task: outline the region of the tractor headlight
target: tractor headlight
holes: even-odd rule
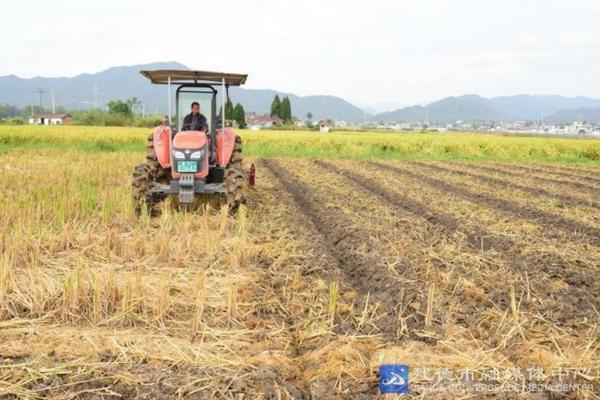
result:
[[[204,149],[200,149],[202,150],[196,151],[191,153],[190,158],[192,160],[199,160],[203,157],[205,153]]]
[[[174,150],[173,153],[174,158],[176,159],[180,159],[185,160],[185,155],[184,153],[180,151]]]

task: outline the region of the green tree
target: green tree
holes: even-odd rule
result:
[[[225,104],[225,118],[226,120],[230,120],[234,119],[234,106],[230,99],[229,98]],[[222,120],[222,107],[219,107],[219,109],[218,120]]]
[[[14,106],[7,104],[0,104],[0,118],[10,118],[19,115],[19,110]]]
[[[274,116],[280,117],[281,113],[281,101],[278,95],[275,95],[274,99],[271,106],[271,117],[276,117]]]
[[[310,121],[312,120],[313,116],[314,115],[310,112],[308,112],[306,116],[307,120]]]
[[[280,116],[284,121],[286,123],[290,124],[292,121],[292,115],[291,104],[288,96],[285,96],[281,103],[280,110]]]
[[[240,103],[237,103],[234,109],[233,114],[233,118],[237,123],[240,128],[244,128],[246,127],[245,120],[245,111],[243,107]]]
[[[129,104],[120,100],[115,100],[117,101],[109,101],[107,104],[109,111],[110,114],[119,114],[123,115],[128,116],[132,115],[132,111]]]
[[[141,101],[135,97],[131,98],[126,100],[126,104],[128,105],[130,110],[133,112],[135,108],[141,105]]]

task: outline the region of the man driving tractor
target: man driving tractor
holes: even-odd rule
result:
[[[198,102],[193,102],[191,105],[191,113],[185,116],[182,127],[182,131],[199,131],[208,132],[208,125],[206,117],[200,113],[200,106]]]

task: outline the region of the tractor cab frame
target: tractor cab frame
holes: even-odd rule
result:
[[[212,93],[210,115],[209,134],[211,138],[210,143],[210,161],[214,162],[216,155],[216,145],[217,119],[216,102],[218,90],[214,87],[221,85],[221,112],[222,120],[220,126],[224,128],[226,126],[225,119],[225,107],[226,103],[229,99],[229,86],[239,86],[245,83],[247,78],[247,74],[223,73],[217,72],[186,70],[154,70],[152,71],[144,70],[139,72],[154,84],[167,84],[168,107],[167,124],[171,129],[172,132],[168,148],[172,148],[172,138],[179,130],[182,124],[183,119],[179,105],[180,103],[180,94],[188,92],[186,89],[205,89],[209,92],[195,92],[198,93]],[[176,111],[175,114],[176,119],[173,125],[172,98],[172,85],[177,85],[175,100]],[[173,164],[172,155],[170,165]]]

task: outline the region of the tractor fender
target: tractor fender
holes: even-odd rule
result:
[[[216,161],[219,167],[226,167],[229,163],[234,149],[236,136],[234,128],[229,127],[225,127],[217,130],[216,147]]]
[[[156,155],[158,161],[162,168],[170,168],[170,157],[169,138],[171,134],[171,129],[167,126],[162,125],[155,128],[153,134],[153,141],[154,151]]]

